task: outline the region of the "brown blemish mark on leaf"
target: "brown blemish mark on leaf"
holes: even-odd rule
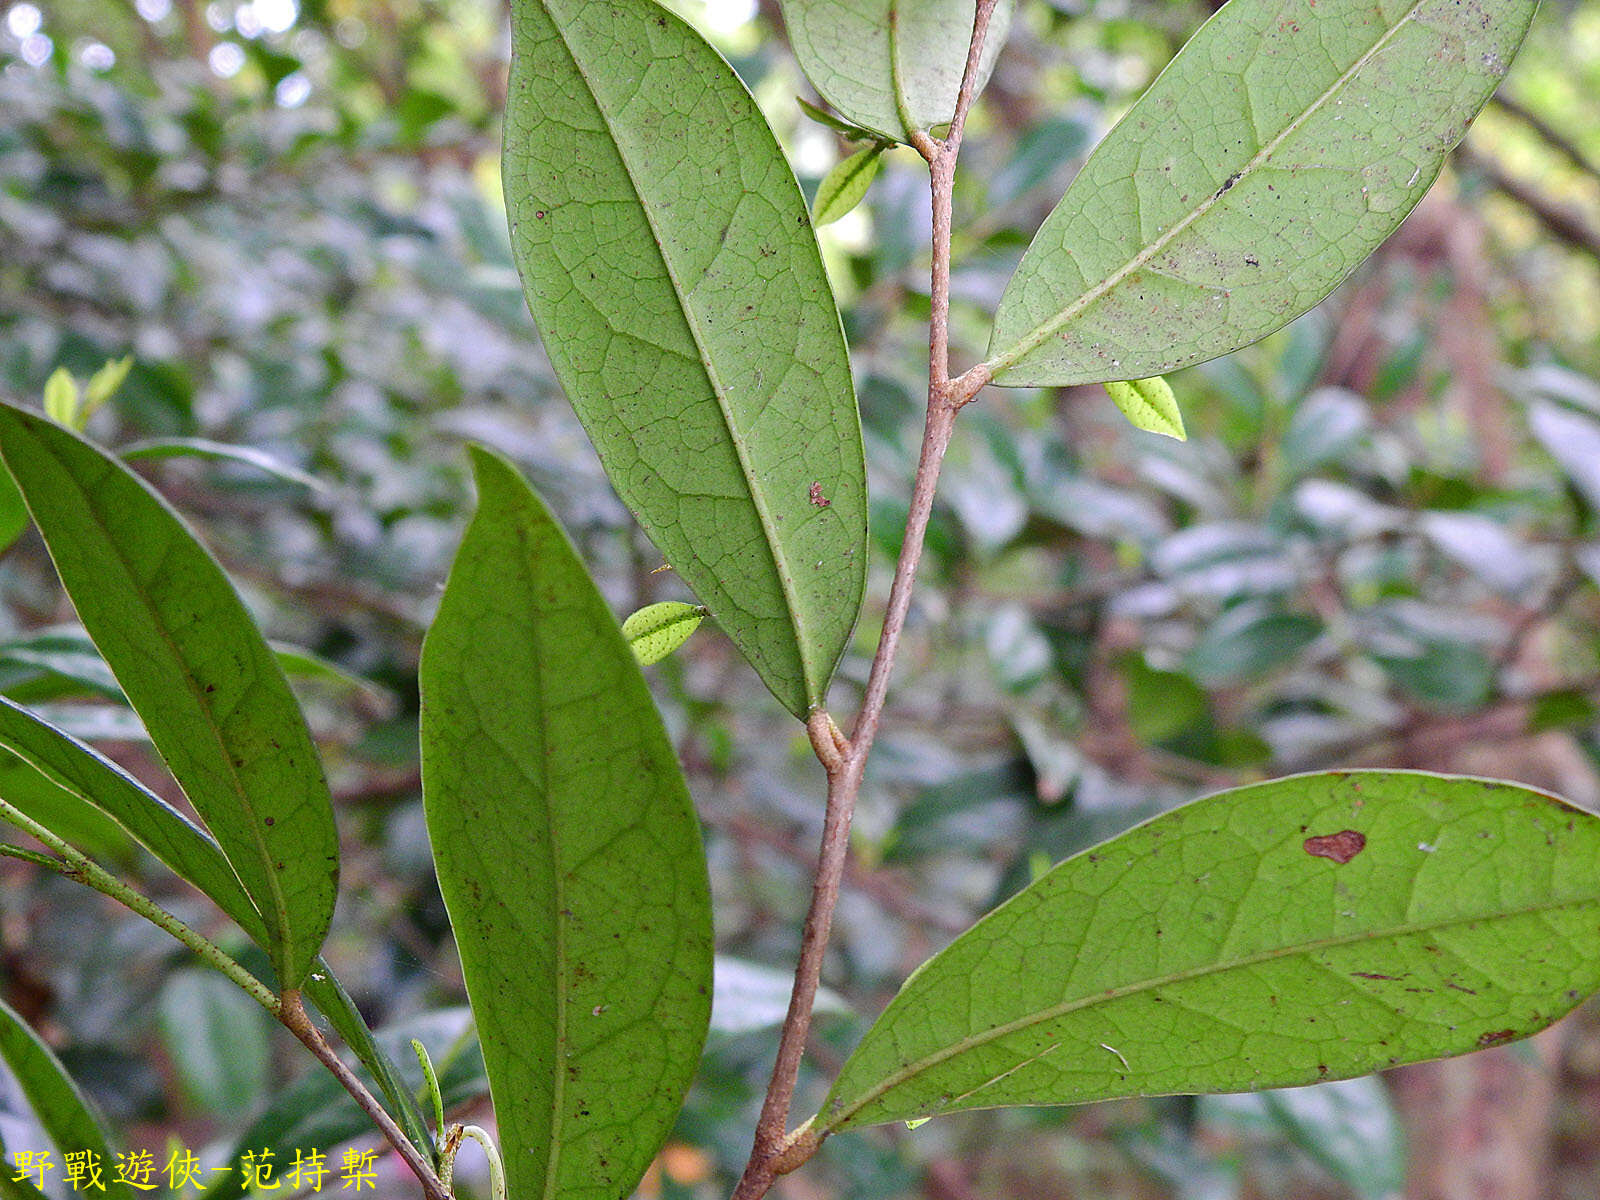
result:
[[[1513,1040],[1517,1036],[1516,1031],[1508,1029],[1486,1032],[1480,1035],[1477,1040],[1477,1047],[1484,1048],[1503,1044]]]
[[[824,497],[820,481],[813,481],[809,488],[809,500],[812,505],[819,508],[830,507],[831,501]]]
[[[1343,830],[1336,833],[1307,837],[1302,845],[1308,855],[1327,858],[1340,865],[1346,864],[1365,848],[1366,838],[1361,832],[1353,830]]]
[[[1378,973],[1358,971],[1351,973],[1356,977],[1372,980],[1396,980],[1400,977]]]

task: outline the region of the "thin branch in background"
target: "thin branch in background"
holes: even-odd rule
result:
[[[1571,247],[1600,259],[1600,230],[1579,210],[1548,197],[1528,183],[1512,175],[1495,159],[1468,143],[1464,143],[1454,152],[1457,164],[1482,176],[1489,185],[1528,209],[1544,226],[1553,237]]]
[[[1496,93],[1492,102],[1497,107],[1525,124],[1572,166],[1583,173],[1600,178],[1600,166],[1591,161],[1573,141],[1550,125],[1539,115],[1526,107],[1518,101],[1502,93]]]

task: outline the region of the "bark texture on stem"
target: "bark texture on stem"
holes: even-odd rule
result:
[[[949,370],[949,295],[954,173],[987,29],[996,0],[978,0],[964,73],[948,135],[941,141],[918,132],[910,142],[929,161],[932,211],[932,261],[930,277],[929,384],[925,426],[904,535],[881,632],[860,709],[848,740],[824,710],[814,711],[806,724],[812,745],[828,776],[827,806],[812,899],[805,922],[793,991],[780,1036],[777,1058],[757,1126],[751,1156],[733,1196],[735,1200],[760,1200],[778,1175],[794,1169],[814,1155],[822,1139],[805,1126],[790,1135],[786,1129],[848,851],[850,826],[867,758],[877,732],[895,656],[905,623],[941,468],[950,440],[956,412],[988,382],[989,373],[980,366],[952,381]]]

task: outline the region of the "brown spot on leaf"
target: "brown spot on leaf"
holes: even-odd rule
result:
[[[1487,1032],[1480,1035],[1477,1040],[1477,1047],[1484,1048],[1504,1044],[1516,1038],[1516,1031],[1509,1029]]]
[[[1366,837],[1356,830],[1343,830],[1336,833],[1307,837],[1303,844],[1305,852],[1310,855],[1327,858],[1340,865],[1348,863],[1366,847]]]
[[[831,501],[824,497],[820,481],[813,481],[809,488],[809,500],[812,505],[819,508],[830,507]]]

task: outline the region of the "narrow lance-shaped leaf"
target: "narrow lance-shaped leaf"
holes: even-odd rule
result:
[[[114,1159],[99,1121],[88,1102],[55,1055],[14,1010],[0,1000],[0,1058],[15,1079],[45,1134],[49,1137],[61,1157],[70,1152],[91,1151],[101,1167],[104,1192],[110,1196],[131,1197],[138,1194],[131,1186],[117,1181],[114,1171]],[[0,1163],[0,1170],[11,1176],[17,1173],[10,1164]],[[10,1148],[42,1152],[46,1147],[27,1146]],[[53,1160],[58,1169],[62,1169],[62,1157]],[[45,1177],[53,1182],[60,1177],[52,1173]]]
[[[0,696],[0,744],[84,804],[112,817],[173,872],[202,891],[257,942],[266,938],[262,918],[214,841],[202,830],[110,760],[23,708]],[[54,829],[48,815],[32,811],[13,799],[29,816]]]
[[[915,973],[854,1052],[814,1122],[819,1133],[970,1108],[1080,1102],[1125,1096],[1251,1090],[1359,1075],[1405,1062],[1456,1054],[1526,1036],[1560,1018],[1600,984],[1600,819],[1548,795],[1499,782],[1405,772],[1350,772],[1293,777],[1218,794],[1162,816],[1064,862],[969,930]]]
[[[854,209],[866,195],[871,183],[880,170],[884,145],[880,143],[854,153],[835,165],[820,182],[814,204],[814,219],[819,227],[838,220]]]
[[[255,447],[222,443],[200,438],[173,437],[141,441],[121,448],[118,454],[126,461],[141,459],[173,457],[196,457],[236,463],[253,468],[267,475],[323,493],[331,490],[327,483]]]
[[[858,614],[864,579],[866,503],[862,439],[841,325],[798,185],[753,100],[727,64],[683,20],[649,0],[515,0],[503,175],[515,255],[547,352],[618,493],[656,544],[781,701],[799,716],[820,702]]]
[[[1001,299],[987,359],[1001,385],[1061,385],[1151,376],[1229,352],[1269,334],[1318,302],[1392,232],[1428,188],[1471,119],[1499,84],[1531,21],[1534,0],[1230,0],[1191,40],[1096,150],[1038,233]]]
[[[707,1029],[712,973],[709,888],[699,826],[678,766],[636,662],[614,619],[558,525],[510,465],[484,451],[473,451],[480,504],[450,573],[420,664],[423,786],[429,836],[484,1054],[512,1195],[614,1200],[632,1189],[669,1131],[697,1065]]]
[[[792,48],[805,74],[825,99],[852,121],[903,143],[912,135],[951,122],[974,28],[975,0],[783,0],[781,5]],[[1012,0],[999,0],[991,17],[982,52],[976,86],[981,89],[988,78],[1008,32],[1013,6]]]
[[[335,904],[339,850],[330,799],[317,750],[275,658],[217,563],[158,495],[111,456],[52,421],[0,404],[0,453],[22,492],[78,614],[186,795],[213,834],[266,924],[267,948],[283,986],[298,986],[319,949]]]

